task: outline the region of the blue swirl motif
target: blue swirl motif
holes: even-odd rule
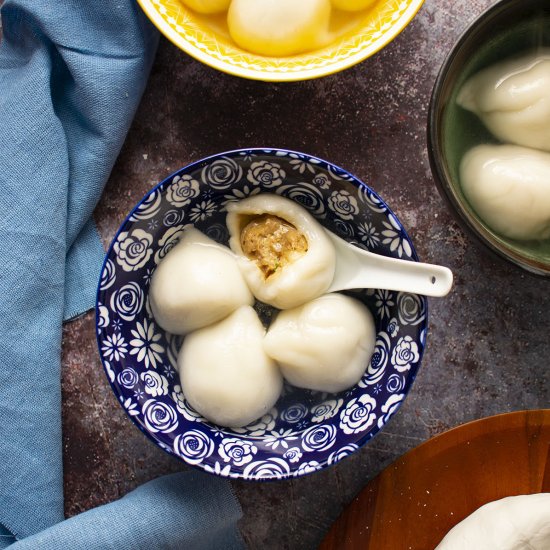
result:
[[[257,447],[248,441],[233,437],[234,438],[224,438],[220,444],[218,449],[220,457],[226,462],[231,462],[236,466],[241,467],[250,462],[251,462],[254,456],[257,452]]]
[[[247,180],[254,185],[259,185],[265,188],[274,188],[282,184],[286,176],[286,172],[281,168],[280,164],[264,160],[259,161],[251,164],[247,174]]]
[[[405,386],[405,377],[396,373],[392,373],[394,374],[390,375],[386,383],[386,390],[390,393],[395,393],[399,392],[403,390]]]
[[[359,448],[359,446],[355,444],[351,443],[342,447],[335,451],[330,454],[327,461],[328,465],[334,464],[338,462],[351,454]]]
[[[147,263],[152,253],[153,238],[151,234],[141,229],[137,228],[129,231],[124,231],[120,233],[113,245],[113,250],[116,254],[115,258],[120,267],[127,272],[131,272],[139,270]]]
[[[328,200],[328,207],[338,216],[342,219],[350,221],[359,213],[358,203],[356,197],[349,192],[344,190],[333,191]]]
[[[299,462],[303,454],[300,448],[298,447],[291,447],[284,453],[283,458],[287,459],[290,463],[294,463]]]
[[[165,190],[167,201],[174,206],[181,208],[189,204],[192,200],[200,195],[200,183],[187,173],[181,176],[175,176]]]
[[[281,458],[273,457],[265,460],[256,461],[249,464],[244,468],[243,475],[244,479],[281,479],[284,477],[288,477],[290,473],[290,468],[287,462]]]
[[[336,233],[347,240],[350,240],[354,238],[355,234],[354,228],[352,224],[338,218],[334,218],[333,222],[336,228]]]
[[[389,336],[393,338],[396,337],[399,332],[400,328],[399,324],[396,318],[394,317],[394,318],[390,319],[386,328],[387,331]]]
[[[167,211],[164,215],[162,220],[162,224],[166,227],[170,227],[178,225],[182,225],[181,224],[185,216],[185,212],[183,208],[178,209],[172,209]]]
[[[202,431],[193,429],[176,436],[173,443],[173,448],[175,453],[185,459],[187,463],[195,465],[200,463],[213,454],[215,447],[214,442]]]
[[[385,403],[381,408],[382,415],[378,418],[378,422],[377,424],[378,428],[382,428],[396,411],[402,402],[405,396],[404,394],[394,394],[390,395]]]
[[[326,213],[322,195],[314,185],[308,183],[303,182],[295,184],[283,184],[276,188],[276,193],[290,199],[299,204],[318,218],[324,218]]]
[[[406,325],[417,325],[423,322],[426,317],[426,301],[418,295],[401,292],[397,296],[398,315],[400,322]]]
[[[109,288],[114,284],[116,277],[116,270],[114,262],[110,259],[107,259],[104,266],[102,273],[101,272],[100,290],[105,290]]]
[[[146,428],[153,433],[161,432],[164,433],[169,433],[175,430],[178,426],[178,418],[175,409],[162,401],[153,399],[149,399],[142,405],[142,414]]]
[[[226,226],[222,224],[217,223],[208,226],[205,230],[205,234],[210,238],[219,243],[227,242],[229,235],[228,231]]]
[[[322,425],[313,426],[304,431],[302,435],[302,446],[305,451],[324,451],[333,446],[336,440],[337,432],[336,427],[330,424],[324,424]]]
[[[185,227],[180,225],[178,226],[173,226],[167,229],[167,230],[159,240],[156,251],[154,257],[155,264],[159,264],[160,262],[180,240],[183,234]]]
[[[117,376],[117,380],[120,385],[128,389],[134,388],[139,381],[139,377],[137,372],[131,367],[127,367],[120,372]]]
[[[332,185],[332,181],[325,172],[319,172],[314,175],[312,180],[312,184],[318,189],[329,189]]]
[[[375,347],[370,363],[358,386],[362,388],[378,383],[384,376],[390,355],[391,343],[389,336],[386,332],[380,332],[377,336]]]
[[[395,369],[400,372],[404,372],[410,370],[413,364],[418,362],[420,359],[420,353],[417,342],[413,340],[410,336],[406,335],[398,340],[396,347],[392,351],[391,361]]]
[[[340,415],[340,422],[339,427],[344,433],[349,435],[363,432],[372,426],[376,419],[376,400],[368,394],[363,394],[358,397],[350,400]]]
[[[155,189],[149,194],[137,208],[135,212],[129,218],[131,221],[135,221],[148,219],[153,217],[157,214],[161,207],[162,199],[162,194],[160,189]]]
[[[293,404],[287,408],[282,411],[280,417],[284,421],[290,423],[296,423],[303,419],[307,415],[308,411],[307,407],[302,404]]]
[[[366,205],[372,212],[383,214],[387,213],[388,209],[382,200],[372,191],[365,187],[359,188],[358,197],[360,202]]]
[[[242,179],[243,173],[241,166],[231,158],[227,157],[222,157],[206,165],[201,172],[201,178],[202,182],[214,189],[219,190],[223,190],[228,188]]]
[[[330,175],[332,179],[337,180],[345,180],[352,181],[353,178],[346,172],[340,168],[335,166],[329,165],[328,164],[325,168]]]
[[[343,399],[331,399],[319,404],[314,406],[311,408],[312,418],[312,422],[317,423],[327,420],[333,417],[338,413],[341,408],[343,404]]]
[[[111,297],[111,301],[110,305],[112,310],[119,315],[122,320],[130,322],[134,320],[137,315],[141,312],[144,302],[144,295],[142,290],[138,283],[131,281],[131,282],[114,291]]]

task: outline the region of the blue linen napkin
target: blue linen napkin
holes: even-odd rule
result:
[[[93,307],[96,286],[104,254],[91,215],[121,147],[145,85],[159,37],[133,0],[63,0],[5,0],[0,10],[4,30],[0,50],[0,549],[16,538],[23,539],[63,521],[60,364],[62,321]],[[158,480],[118,502],[71,519],[33,539],[35,548],[81,548],[74,544],[55,544],[81,530],[87,534],[86,548],[109,548],[90,526],[104,524],[106,533],[118,536],[118,548],[162,548],[153,540],[134,544],[130,534],[142,528],[146,517],[151,533],[173,529],[174,511],[202,516],[194,521],[192,535],[209,538],[200,528],[211,526],[213,510],[196,501],[198,484],[205,495],[216,489],[229,517],[234,518],[240,513],[227,484],[209,476],[194,474],[202,479],[186,477],[172,480],[172,492],[166,496],[166,481]],[[120,520],[113,523],[113,508]],[[146,509],[156,510],[154,515],[147,515]],[[176,507],[176,492],[182,501]],[[228,541],[236,540],[234,531]],[[127,535],[129,544],[121,543]]]
[[[235,523],[240,515],[238,504],[227,488],[226,482],[201,473],[188,472],[169,475],[143,485],[118,501],[90,510],[12,545],[9,550],[104,550],[113,549],[150,550],[155,549],[172,550],[237,550],[242,548],[241,540],[235,529]]]

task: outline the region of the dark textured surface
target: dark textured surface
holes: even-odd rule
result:
[[[233,482],[245,513],[240,526],[249,548],[314,549],[337,515],[370,478],[398,456],[437,433],[466,421],[506,411],[544,407],[550,404],[548,346],[549,306],[548,281],[530,276],[487,255],[459,229],[435,189],[426,155],[426,119],[430,92],[443,59],[467,23],[493,2],[486,0],[428,0],[416,18],[395,41],[376,56],[340,74],[304,83],[270,84],[241,80],[215,71],[195,61],[162,39],[148,87],[122,152],[95,215],[106,245],[129,210],[152,186],[178,168],[207,155],[239,147],[274,146],[295,149],[325,158],[351,171],[381,194],[406,226],[423,261],[448,265],[455,273],[455,288],[446,299],[430,299],[430,329],[424,363],[405,403],[383,432],[359,452],[330,469],[296,480],[271,483]],[[186,468],[149,442],[127,418],[109,388],[96,351],[93,312],[65,326],[63,366],[65,484],[67,513],[71,515],[117,498],[150,478]]]

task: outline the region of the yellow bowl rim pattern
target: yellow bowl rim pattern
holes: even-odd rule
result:
[[[270,58],[252,54],[239,49],[235,46],[230,48],[224,45],[216,44],[207,45],[203,39],[205,34],[191,19],[185,22],[188,31],[173,16],[168,14],[167,4],[179,4],[178,0],[137,0],[141,7],[152,22],[172,43],[192,57],[213,68],[232,75],[255,80],[278,82],[306,80],[330,75],[350,67],[373,55],[387,45],[404,29],[417,13],[425,0],[394,0],[395,7],[389,21],[377,19],[378,27],[373,24],[361,30],[335,42],[322,49],[300,55],[283,58]],[[186,9],[182,4],[180,8],[183,13]]]

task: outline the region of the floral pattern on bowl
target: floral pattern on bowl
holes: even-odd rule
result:
[[[102,362],[111,385],[122,406],[136,425],[160,447],[191,465],[221,476],[256,480],[289,478],[310,473],[335,463],[364,445],[384,426],[403,401],[418,371],[425,345],[427,326],[427,298],[417,295],[373,289],[349,292],[368,306],[375,319],[377,334],[374,354],[359,383],[345,392],[330,394],[299,389],[286,384],[279,400],[271,411],[245,428],[229,429],[209,423],[187,404],[177,371],[177,354],[183,338],[165,332],[155,322],[148,303],[148,286],[155,267],[178,241],[186,226],[193,225],[220,243],[227,244],[228,232],[225,223],[225,207],[230,202],[263,192],[277,193],[296,201],[310,211],[325,227],[351,242],[380,254],[418,261],[413,245],[398,219],[380,197],[367,186],[342,169],[327,162],[301,153],[275,149],[253,149],[228,152],[201,160],[178,171],[159,184],[134,208],[117,233],[106,256],[97,295],[97,337]],[[258,302],[256,310],[267,325],[275,310]]]

